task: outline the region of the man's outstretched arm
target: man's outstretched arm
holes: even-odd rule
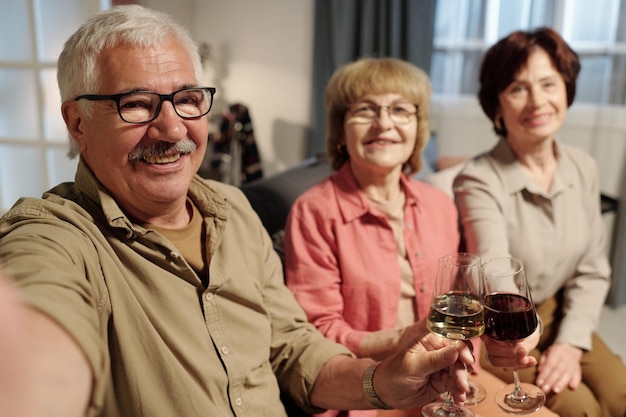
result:
[[[39,311],[21,305],[7,278],[0,271],[0,417],[57,417],[81,417],[85,415],[92,387],[92,372],[89,364],[82,351],[71,336],[57,323]]]

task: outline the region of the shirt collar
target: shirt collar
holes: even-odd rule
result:
[[[499,173],[502,177],[507,189],[511,195],[526,190],[531,193],[541,195],[547,198],[553,197],[557,195],[567,188],[573,186],[571,176],[567,174],[572,169],[569,160],[561,157],[561,148],[556,138],[553,142],[554,151],[558,161],[557,167],[550,192],[546,193],[525,174],[519,175],[523,168],[514,153],[510,145],[503,137],[492,150],[491,153],[492,157],[499,162]]]
[[[373,213],[373,208],[365,196],[361,191],[351,170],[349,162],[345,162],[339,170],[332,175],[331,179],[335,185],[337,196],[338,205],[344,221],[348,222],[360,217],[368,213],[379,216],[379,212]],[[410,180],[405,174],[401,174],[400,181],[406,197],[406,201],[405,205],[417,205],[419,208],[419,197],[415,189],[411,187]]]
[[[131,236],[136,233],[144,234],[146,229],[132,222],[126,215],[120,207],[117,202],[108,192],[100,182],[81,156],[79,161],[75,178],[75,186],[96,204],[100,206],[103,213],[109,224],[113,227],[118,227],[126,229],[127,235]],[[203,216],[212,216],[221,219],[225,219],[229,216],[231,209],[230,205],[227,201],[226,196],[214,187],[210,187],[202,178],[196,175],[189,186],[188,195],[198,208]]]

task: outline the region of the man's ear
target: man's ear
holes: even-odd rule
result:
[[[63,103],[61,109],[62,115],[70,135],[77,145],[81,153],[86,146],[85,134],[82,123],[82,116],[76,101],[68,101]]]

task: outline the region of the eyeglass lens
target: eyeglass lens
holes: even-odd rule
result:
[[[181,118],[194,118],[202,116],[208,113],[211,105],[211,99],[208,92],[203,89],[195,89],[191,88],[176,92],[172,97],[163,96],[153,92],[137,92],[125,94],[119,98],[119,113],[124,121],[132,123],[140,123],[150,121],[156,118],[163,101],[171,101],[176,112]]]
[[[356,123],[371,123],[380,116],[380,114],[383,109],[387,109],[390,119],[397,124],[405,124],[409,122],[412,116],[416,114],[416,105],[409,102],[399,102],[388,105],[382,106],[369,102],[361,102],[350,105],[351,117]]]

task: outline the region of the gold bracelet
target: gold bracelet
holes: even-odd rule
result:
[[[377,394],[374,388],[373,379],[374,373],[376,369],[379,364],[379,362],[368,367],[364,373],[363,378],[363,389],[367,398],[371,405],[378,409],[389,410],[394,409],[382,401]]]

